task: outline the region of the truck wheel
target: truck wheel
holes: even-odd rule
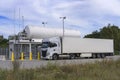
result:
[[[74,54],[70,54],[70,59],[75,59],[76,56]]]
[[[92,58],[96,58],[96,54],[92,54]]]
[[[101,57],[100,54],[97,54],[97,58],[100,58]]]
[[[105,54],[101,54],[101,58],[105,58]]]
[[[58,55],[56,54],[55,53],[52,57],[53,60],[57,60],[58,59]]]

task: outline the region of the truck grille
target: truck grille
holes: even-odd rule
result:
[[[47,51],[42,51],[42,57],[46,57],[46,55]]]

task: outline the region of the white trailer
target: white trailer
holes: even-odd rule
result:
[[[49,38],[43,39],[43,40],[41,48],[42,58],[45,59],[57,59],[62,56],[64,55],[68,55],[70,58],[83,57],[87,57],[100,58],[100,57],[102,58],[106,56],[110,56],[114,55],[113,42],[113,40],[111,39],[96,39],[88,38],[72,37],[51,37],[53,38]]]

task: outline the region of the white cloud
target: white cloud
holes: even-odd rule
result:
[[[0,5],[0,16],[5,16],[11,19],[13,19],[14,9],[15,7],[16,11],[16,19],[19,19],[19,13],[18,11],[20,7],[21,9],[21,16],[23,15],[25,19],[25,24],[28,25],[26,24],[34,25],[38,25],[42,26],[41,22],[43,21],[47,21],[48,22],[47,26],[56,26],[60,27],[61,25],[61,23],[59,17],[64,16],[66,16],[67,17],[65,21],[67,27],[71,25],[75,25],[79,27],[79,30],[82,30],[83,34],[88,33],[105,25],[109,23],[116,24],[119,26],[120,26],[120,19],[117,19],[117,23],[115,20],[116,20],[116,17],[120,17],[120,9],[119,11],[120,5],[119,6],[120,2],[119,0],[82,0],[6,0],[1,0]],[[3,26],[5,26],[4,29],[5,31],[3,31],[1,30],[0,32],[4,33],[4,32],[9,35],[10,34],[8,29],[6,28],[11,27],[7,25],[0,25],[0,29],[2,29],[3,29]],[[9,25],[14,24],[9,22],[8,22]],[[19,25],[15,26],[18,27],[18,26]],[[17,30],[19,30],[18,28]]]
[[[5,25],[1,25],[0,28],[0,34],[5,36],[6,38],[8,35],[12,35],[17,31],[14,31],[13,25],[6,25],[6,28]],[[17,30],[17,29],[16,28],[16,30]]]
[[[119,9],[120,5],[120,1],[118,0],[103,0],[105,1],[99,0],[92,0],[91,4],[94,6],[92,7],[96,9],[94,10],[98,10],[96,11],[100,12],[104,14],[106,13],[107,14],[116,15],[120,16],[120,10]],[[101,11],[102,11],[103,12],[101,12]]]
[[[81,4],[83,2],[79,1],[76,1],[72,2],[66,2],[58,4],[53,7],[56,9],[63,9],[67,8],[76,7],[76,6]]]

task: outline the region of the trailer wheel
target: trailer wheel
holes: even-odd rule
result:
[[[56,60],[60,57],[56,54],[54,54],[52,57],[53,60]]]
[[[105,54],[101,54],[101,58],[105,58]]]
[[[97,58],[101,58],[100,54],[97,54]]]
[[[70,59],[75,59],[76,55],[75,57],[75,54],[70,54]]]
[[[92,54],[92,58],[96,58],[96,54]]]

